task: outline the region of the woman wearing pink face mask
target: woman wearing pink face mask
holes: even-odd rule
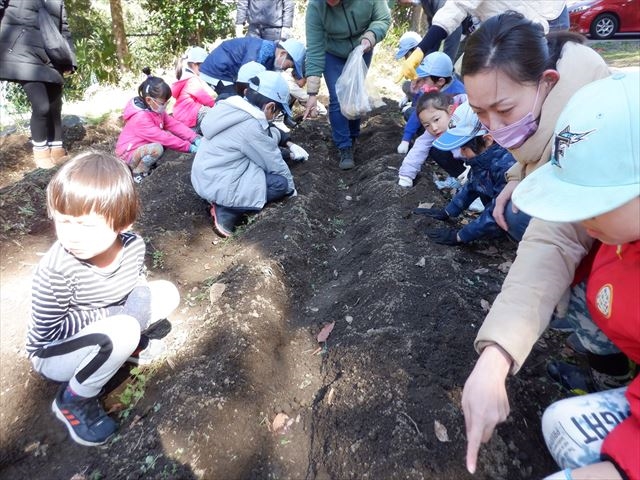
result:
[[[551,223],[519,214],[511,204],[511,194],[519,181],[549,159],[553,145],[555,124],[561,112],[575,91],[585,85],[610,75],[607,65],[596,52],[581,44],[581,37],[565,32],[552,33],[545,37],[543,29],[513,11],[487,19],[468,39],[462,66],[462,74],[468,96],[469,103],[496,142],[510,151],[518,162],[507,172],[508,183],[496,201],[494,216],[498,224],[512,235],[520,228],[524,236],[520,242],[517,257],[473,344],[481,356],[464,386],[462,402],[467,430],[467,467],[470,472],[475,472],[478,451],[481,444],[489,440],[497,424],[505,420],[510,411],[505,384],[507,375],[517,373],[537,340],[548,324],[554,310],[571,284],[576,267],[591,248],[593,241],[580,225]]]

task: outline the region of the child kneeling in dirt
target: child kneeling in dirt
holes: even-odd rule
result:
[[[126,106],[123,115],[125,124],[117,142],[115,150],[117,156],[124,160],[131,170],[136,183],[140,183],[150,172],[164,152],[164,147],[183,152],[196,153],[201,138],[192,130],[184,124],[166,113],[166,105],[172,95],[170,86],[159,77],[151,76],[149,68],[143,70],[147,75],[147,79],[138,87],[138,96],[134,97]]]
[[[422,214],[443,221],[456,217],[471,205],[476,198],[480,198],[485,207],[480,216],[459,230],[451,228],[431,228],[424,231],[428,238],[437,243],[447,245],[456,245],[483,238],[499,238],[505,233],[497,224],[492,215],[496,197],[502,190],[506,183],[505,173],[515,162],[514,157],[505,149],[497,144],[482,126],[469,104],[465,102],[456,109],[451,118],[452,127],[434,141],[434,147],[444,151],[449,151],[459,148],[470,168],[468,180],[444,209],[436,208],[416,208],[413,213]]]
[[[261,210],[265,204],[295,194],[295,187],[292,175],[279,150],[278,141],[269,134],[269,122],[281,111],[290,115],[288,85],[278,72],[265,71],[250,79],[245,99],[235,95],[219,101],[202,122],[203,138],[202,145],[194,159],[191,174],[192,185],[199,196],[209,202],[216,232],[224,238],[231,235],[243,214]]]
[[[138,363],[146,352],[134,353],[150,341],[142,333],[154,322],[165,317],[179,305],[179,294],[175,286],[167,281],[146,282],[144,271],[145,244],[142,238],[128,231],[138,215],[139,201],[128,167],[116,158],[103,152],[87,152],[77,156],[62,167],[53,178],[47,187],[47,209],[55,224],[58,239],[41,260],[34,275],[32,290],[32,312],[28,330],[26,349],[34,369],[48,379],[62,383],[52,404],[52,409],[58,419],[65,424],[73,440],[80,444],[90,446],[103,444],[117,430],[117,423],[105,413],[98,398],[103,387],[126,361]]]

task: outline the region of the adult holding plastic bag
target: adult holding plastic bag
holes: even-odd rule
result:
[[[340,153],[339,168],[345,170],[354,168],[353,145],[360,132],[360,118],[349,119],[342,113],[336,90],[336,84],[345,67],[350,53],[360,46],[363,53],[362,57],[367,67],[370,65],[374,45],[385,37],[390,25],[391,17],[387,2],[382,0],[310,0],[307,7],[306,20],[307,54],[306,58],[307,92],[310,98],[307,103],[304,118],[317,116],[317,101],[316,97],[320,87],[320,79],[323,74],[329,91],[329,115],[333,140]]]

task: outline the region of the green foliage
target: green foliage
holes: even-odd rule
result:
[[[115,42],[113,35],[108,11],[103,8],[95,8],[99,2],[91,2],[87,0],[66,0],[65,5],[67,10],[69,26],[74,40],[78,68],[74,74],[68,77],[65,86],[65,97],[73,99],[82,98],[85,90],[94,83],[117,83],[120,78]]]
[[[127,384],[125,388],[119,396],[120,402],[124,405],[125,409],[120,414],[121,418],[127,419],[132,410],[138,402],[144,395],[148,380],[154,375],[155,371],[151,370],[145,375],[138,366],[131,369],[130,373],[133,377],[130,383]]]
[[[158,46],[161,51],[170,52],[174,54],[181,52],[189,45],[199,45],[213,43],[216,39],[230,35],[233,30],[233,20],[230,13],[235,7],[231,2],[212,2],[208,0],[193,0],[186,2],[171,0],[145,0],[146,10],[151,13],[150,23],[158,31]]]

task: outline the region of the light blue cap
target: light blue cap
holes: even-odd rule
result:
[[[238,71],[236,82],[248,83],[250,78],[254,77],[260,73],[266,70],[265,66],[255,61],[251,61],[242,65]]]
[[[640,95],[640,73],[636,71],[614,74],[607,78],[590,83],[575,92],[558,118],[555,129],[554,145],[550,162],[540,167],[526,177],[515,190],[512,198],[515,205],[529,215],[551,222],[576,222],[612,211],[640,195]]]
[[[264,71],[249,79],[249,88],[259,93],[265,97],[278,103],[286,115],[293,117],[289,104],[289,88],[287,82],[280,73],[271,71]],[[257,79],[256,83],[252,82]]]
[[[398,60],[405,56],[408,52],[410,50],[418,45],[423,38],[416,32],[410,31],[405,33],[400,37],[399,44],[399,48],[395,56],[396,60]]]
[[[475,137],[487,134],[487,130],[483,127],[474,111],[471,108],[468,102],[464,102],[455,109],[450,119],[450,125],[447,131],[434,141],[433,146],[444,151],[451,151],[463,145]]]
[[[426,56],[416,69],[416,73],[419,78],[424,78],[430,76],[441,77],[445,78],[453,76],[453,64],[450,58],[447,54],[437,51],[439,52],[433,52]]]
[[[289,55],[293,60],[296,73],[300,79],[305,78],[304,71],[304,66],[306,53],[306,49],[303,43],[297,40],[293,39],[288,39],[278,44],[286,50]]]

